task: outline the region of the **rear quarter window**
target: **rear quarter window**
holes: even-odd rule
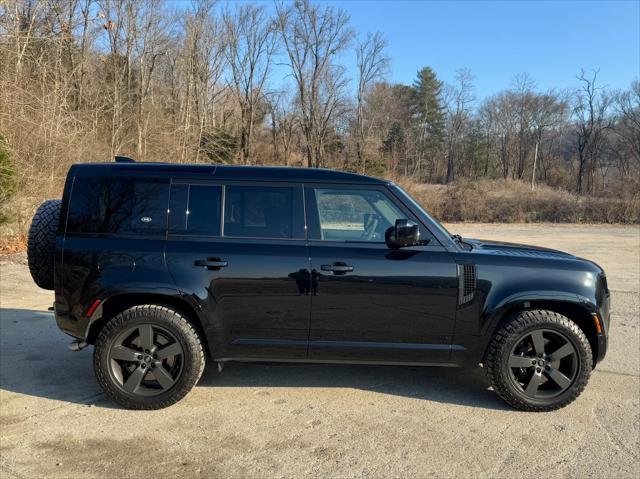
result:
[[[141,236],[162,236],[166,234],[169,187],[169,181],[164,179],[127,177],[90,177],[76,176],[73,185],[67,220],[67,233],[75,233]]]

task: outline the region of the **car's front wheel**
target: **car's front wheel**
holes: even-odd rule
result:
[[[97,379],[103,389],[111,399],[129,409],[159,409],[172,405],[184,397],[195,385],[203,372],[205,360],[204,352],[199,336],[191,324],[179,313],[164,306],[152,305],[141,305],[130,308],[115,316],[104,325],[97,338],[94,353],[94,368]]]
[[[548,411],[564,407],[576,399],[584,389],[588,381],[592,367],[592,353],[589,341],[579,326],[568,318],[555,312],[543,310],[528,310],[517,313],[501,327],[492,339],[486,359],[487,374],[495,392],[508,403],[517,409],[529,411]]]

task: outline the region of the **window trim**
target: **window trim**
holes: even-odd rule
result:
[[[226,190],[227,186],[226,184],[222,184],[221,189],[222,187],[221,196],[222,194],[221,201],[220,226],[220,238],[224,238],[225,236],[225,223],[224,218],[226,206]]]

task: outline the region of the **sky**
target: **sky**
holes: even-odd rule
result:
[[[378,0],[322,0],[327,4],[347,10],[351,17],[351,24],[358,33],[381,31],[387,39],[391,65],[390,81],[411,84],[422,66],[431,66],[442,81],[453,83],[456,69],[467,68],[475,75],[476,94],[481,98],[510,87],[515,74],[526,72],[531,76],[539,90],[577,88],[576,76],[581,69],[599,69],[599,82],[611,88],[628,88],[633,79],[640,77],[640,0],[614,1],[462,1]],[[355,54],[352,48],[344,57],[350,76],[355,79]],[[271,9],[273,4],[269,1],[264,2]]]
[[[430,65],[442,80],[453,83],[456,69],[469,68],[475,76],[475,87],[479,96],[483,97],[509,87],[516,73],[528,72],[541,90],[569,88],[577,86],[576,74],[582,69],[599,69],[599,81],[612,88],[628,88],[633,79],[640,77],[640,0],[618,1],[449,1],[427,1],[352,0],[327,2],[349,11],[354,29],[361,33],[378,30],[384,33],[389,43],[388,51],[392,61],[390,81],[411,83],[420,67]]]

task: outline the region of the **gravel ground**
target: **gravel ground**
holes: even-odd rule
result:
[[[0,478],[63,477],[323,477],[636,477],[640,476],[640,283],[640,230],[636,227],[553,225],[450,225],[451,231],[475,238],[500,239],[559,248],[594,260],[606,269],[613,296],[612,329],[609,355],[596,369],[585,392],[575,403],[557,412],[540,414],[516,412],[505,406],[488,387],[481,370],[456,371],[427,368],[268,364],[228,364],[220,376],[210,363],[199,385],[182,402],[166,410],[154,412],[128,412],[109,402],[99,390],[91,369],[91,348],[75,354],[67,351],[68,338],[56,329],[49,307],[53,300],[52,292],[40,290],[31,281],[22,255],[0,256]]]
[[[28,265],[27,257],[26,252],[20,252],[16,253],[0,253],[0,265],[15,264],[19,264]]]

